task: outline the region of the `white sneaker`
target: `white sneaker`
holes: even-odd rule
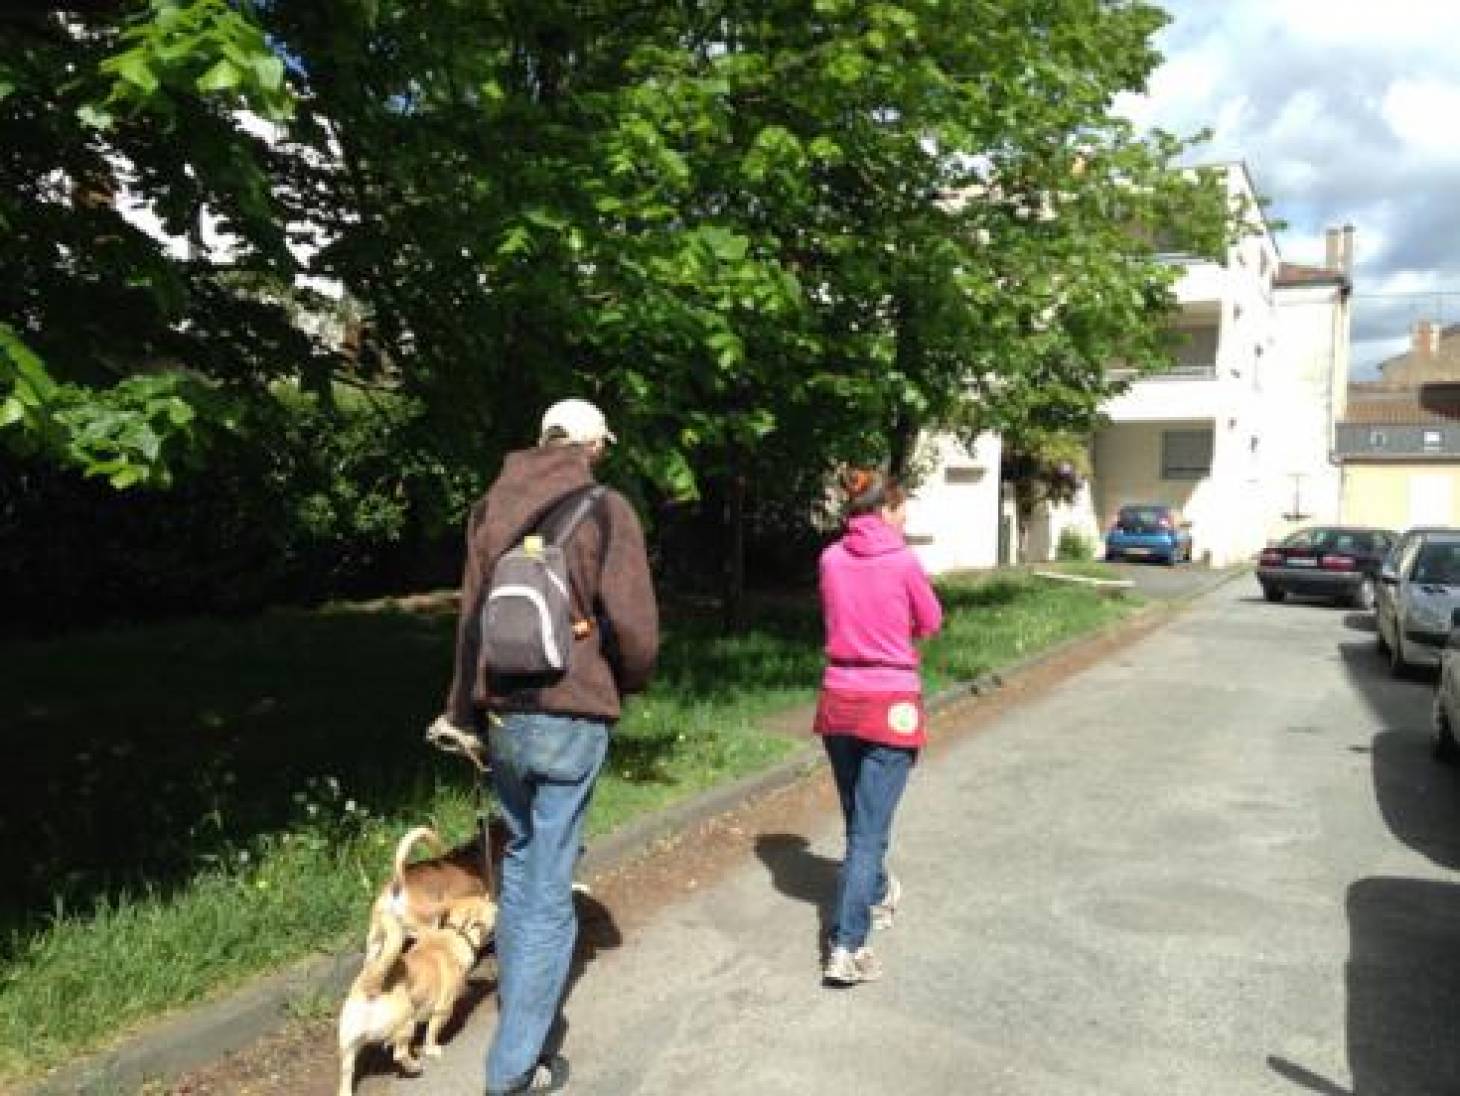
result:
[[[834,947],[823,971],[823,983],[846,986],[879,980],[883,973],[882,965],[870,948],[863,946],[854,953],[843,947]]]
[[[882,899],[870,907],[871,927],[875,930],[884,930],[892,927],[896,910],[902,895],[902,888],[897,878],[889,873],[887,877],[887,890]]]

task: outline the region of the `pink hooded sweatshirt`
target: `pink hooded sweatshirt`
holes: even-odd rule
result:
[[[919,658],[912,639],[933,635],[941,625],[942,609],[920,563],[899,532],[875,513],[851,517],[845,536],[825,549],[820,559],[820,590],[826,628],[828,665],[822,682],[825,689],[872,693],[915,693],[920,691]]]

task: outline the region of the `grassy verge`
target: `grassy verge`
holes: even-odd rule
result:
[[[419,612],[338,610],[276,613],[253,619],[193,621],[6,646],[1,652],[10,681],[3,741],[12,763],[0,839],[11,882],[0,913],[0,1083],[30,1074],[99,1044],[150,1017],[208,996],[261,971],[356,937],[398,832],[428,817],[454,836],[469,832],[472,810],[463,767],[421,745],[421,732],[440,704],[454,630],[450,616]],[[683,614],[667,632],[659,679],[618,731],[588,824],[596,835],[708,787],[766,767],[793,748],[792,741],[759,728],[761,717],[812,698],[820,667],[820,629],[814,605],[797,601],[763,608],[746,634],[721,638],[710,621]],[[930,689],[973,676],[1115,619],[1136,603],[1016,577],[945,583],[946,629],[925,651]]]

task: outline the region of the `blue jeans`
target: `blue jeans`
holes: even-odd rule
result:
[[[846,850],[840,873],[831,932],[831,945],[854,951],[864,945],[870,931],[870,907],[885,896],[887,888],[884,860],[890,837],[892,820],[917,754],[915,749],[885,746],[848,735],[823,735],[823,739],[838,789],[845,822]]]
[[[499,1021],[486,1063],[487,1090],[493,1092],[510,1089],[534,1071],[561,1006],[578,930],[571,885],[587,807],[608,748],[609,725],[599,721],[536,713],[509,713],[489,733],[493,783],[508,828],[496,936],[499,973]]]

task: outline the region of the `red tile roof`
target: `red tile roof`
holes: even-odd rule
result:
[[[1321,267],[1281,262],[1275,282],[1277,286],[1295,286],[1325,284],[1347,284],[1348,278],[1344,272]]]
[[[1341,421],[1347,424],[1366,425],[1418,425],[1441,424],[1460,419],[1460,384],[1429,384],[1419,388],[1384,388],[1376,384],[1354,383],[1349,388],[1347,407]]]

